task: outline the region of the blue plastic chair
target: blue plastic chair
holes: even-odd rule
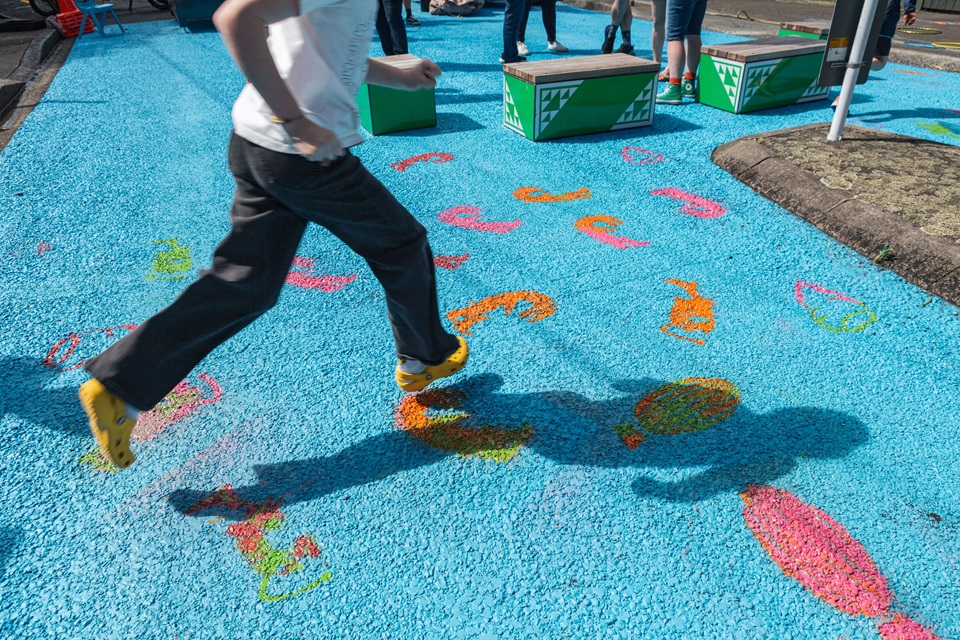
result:
[[[92,20],[98,32],[103,36],[107,15],[112,15],[116,23],[120,28],[122,33],[126,33],[113,8],[113,4],[97,4],[95,0],[80,0],[75,3],[78,9],[82,12],[83,16],[80,27],[78,38],[82,37],[84,32],[86,22],[88,17]]]

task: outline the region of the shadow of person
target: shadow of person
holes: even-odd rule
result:
[[[0,358],[0,370],[10,382],[0,390],[0,414],[19,418],[52,430],[78,436],[89,436],[87,429],[71,428],[85,425],[87,421],[77,397],[77,388],[73,386],[53,389],[45,388],[57,375],[43,367],[39,359],[19,357]]]
[[[3,575],[7,563],[13,558],[19,544],[22,534],[18,531],[12,528],[4,527],[0,527],[0,575]]]
[[[500,393],[504,381],[497,375],[487,374],[470,377],[452,388],[464,393],[462,410],[474,416],[473,427],[491,426],[500,429],[518,429],[530,424],[534,434],[523,445],[533,453],[567,466],[637,469],[642,475],[632,485],[638,496],[670,501],[694,501],[745,489],[748,484],[769,484],[794,469],[799,458],[840,458],[868,440],[867,428],[857,419],[839,412],[803,407],[756,414],[740,404],[727,419],[702,431],[648,436],[633,450],[629,450],[613,426],[635,422],[634,408],[638,401],[664,383],[650,379],[617,381],[612,386],[624,395],[604,400],[592,400],[580,394],[564,390],[522,394]],[[403,431],[392,431],[363,441],[328,457],[255,466],[258,483],[235,490],[243,500],[260,503],[275,499],[285,504],[311,500],[354,486],[370,483],[392,474],[434,463],[453,452],[429,447]],[[169,495],[171,506],[185,514],[216,487],[204,491],[179,490]],[[473,454],[483,448],[475,441],[458,442],[456,453]],[[243,514],[220,507],[219,511],[203,510],[228,518],[240,518]],[[668,475],[672,473],[682,478],[666,481],[653,478],[649,474]]]

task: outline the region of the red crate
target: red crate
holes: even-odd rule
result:
[[[60,34],[66,38],[78,36],[80,27],[83,17],[82,11],[74,10],[58,14],[50,21]],[[94,32],[95,26],[92,19],[88,18],[84,30],[84,34]]]

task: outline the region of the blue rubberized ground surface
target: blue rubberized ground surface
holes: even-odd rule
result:
[[[53,85],[0,157],[1,372],[0,636],[13,638],[367,638],[878,638],[878,627],[899,612],[943,638],[960,638],[959,311],[865,259],[737,182],[708,160],[713,147],[746,134],[829,120],[829,100],[738,117],[706,106],[658,107],[653,127],[534,144],[503,127],[498,10],[466,19],[428,17],[409,31],[411,52],[434,59],[446,72],[437,90],[438,127],[369,139],[355,152],[428,229],[435,254],[470,258],[436,274],[444,313],[505,292],[536,291],[551,299],[556,311],[538,321],[496,308],[473,326],[468,370],[440,386],[459,389],[476,424],[534,431],[508,462],[458,455],[423,443],[398,427],[392,346],[381,289],[361,260],[317,227],[307,232],[298,268],[319,288],[288,285],[277,307],[202,363],[163,418],[134,447],[137,465],[118,474],[100,470],[75,388],[87,378],[77,365],[170,302],[205,265],[226,229],[233,185],[225,161],[232,102],[244,83],[216,34],[187,34],[170,22],[131,25],[127,35],[80,39]],[[852,615],[787,574],[746,524],[742,493],[751,485],[774,487],[839,523],[870,557],[893,599],[880,613]],[[960,131],[960,77],[891,65],[857,90],[850,122],[956,144]],[[652,435],[630,450],[612,426],[634,422],[634,405],[663,385],[691,378],[722,379],[737,388],[740,402],[728,419],[700,431]],[[574,54],[594,54],[606,16],[561,7],[558,35]],[[695,284],[716,320],[711,330],[668,326],[676,298],[692,298],[669,279]],[[621,219],[616,234],[651,244],[622,250],[577,231],[575,221],[596,214]],[[479,207],[484,222],[522,222],[505,235],[441,223],[439,213],[457,206]],[[521,203],[512,192],[529,185],[558,195],[588,188],[592,197],[552,203]],[[713,218],[690,215],[666,188],[718,203],[725,213]],[[396,170],[389,164],[434,151],[454,159]],[[537,60],[547,56],[536,12],[527,38]],[[823,539],[796,541],[795,557],[823,557]],[[633,27],[639,55],[646,55],[648,22]],[[737,40],[724,34],[704,34],[707,44]]]

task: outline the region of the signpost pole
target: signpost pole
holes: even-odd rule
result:
[[[869,39],[872,25],[881,0],[865,0],[851,49],[837,106],[827,139],[831,142],[835,142],[841,139],[845,122],[861,66],[870,63],[864,61],[867,43]]]

